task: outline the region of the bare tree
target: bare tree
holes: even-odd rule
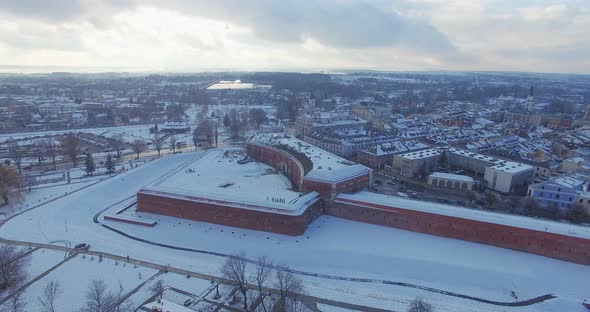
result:
[[[20,188],[21,182],[21,177],[19,173],[12,169],[4,166],[0,165],[0,195],[4,203],[9,203],[11,197],[21,198]]]
[[[236,109],[232,109],[230,112],[230,130],[232,134],[232,137],[235,138],[242,137],[244,133],[244,131],[247,125],[247,114],[245,118],[245,119],[241,116],[239,114]]]
[[[433,312],[434,310],[432,306],[430,304],[419,298],[412,300],[408,309],[408,312]]]
[[[154,134],[153,143],[158,153],[158,156],[161,156],[161,151],[164,143],[161,136],[158,132],[155,132]]]
[[[255,277],[260,298],[262,299],[261,304],[265,312],[268,311],[263,297],[263,287],[267,280],[271,277],[272,271],[272,264],[269,259],[263,256],[259,257],[256,263],[256,268]]]
[[[177,140],[175,136],[173,135],[172,135],[169,140],[169,145],[170,149],[173,153],[174,154],[176,150]]]
[[[18,289],[14,288],[16,289],[11,289],[11,293],[9,293],[9,297],[10,296],[9,300],[4,303],[0,308],[1,311],[12,312],[25,312],[26,302],[22,297],[23,293],[21,289]]]
[[[581,203],[577,203],[572,206],[567,214],[567,218],[570,222],[575,223],[581,223],[590,222],[590,213]]]
[[[247,289],[246,266],[245,255],[242,251],[241,253],[235,254],[227,258],[224,264],[221,269],[222,275],[236,285],[243,297],[243,304],[244,310],[248,310]]]
[[[130,302],[126,302],[125,297],[125,292],[121,284],[120,284],[117,292],[113,293],[108,291],[107,286],[103,280],[93,280],[90,284],[86,297],[86,301],[81,311],[86,312],[129,312],[133,311],[133,304]]]
[[[159,300],[161,300],[164,292],[165,290],[165,284],[163,280],[158,280],[151,286],[149,290],[157,296]]]
[[[86,300],[84,305],[81,310],[84,312],[106,312],[108,308],[108,302],[109,300],[107,290],[107,285],[101,280],[93,280],[90,284],[88,290],[86,294]]]
[[[26,280],[27,273],[27,269],[30,264],[30,255],[26,253],[26,251],[15,246],[15,245],[4,244],[0,246],[0,293],[9,289],[17,289],[22,281]]]
[[[110,144],[112,148],[116,151],[117,155],[117,157],[120,157],[120,152],[122,148],[124,141],[123,143],[123,138],[122,134],[115,134],[111,139]]]
[[[56,312],[55,303],[58,297],[59,297],[63,294],[63,290],[62,290],[58,281],[52,280],[45,287],[43,291],[42,296],[38,297],[38,302],[42,308],[41,312]]]
[[[298,298],[304,291],[303,286],[299,278],[296,277],[293,273],[289,272],[289,268],[287,266],[283,266],[284,269],[277,269],[275,272],[275,288],[279,290],[279,297],[275,304],[278,306],[274,307],[280,311],[285,311],[294,310],[293,306],[299,298]],[[291,301],[292,305],[288,305],[288,298],[292,299]]]
[[[214,137],[214,130],[212,122],[209,120],[201,120],[195,129],[194,136],[196,137],[196,141],[199,142],[206,142],[209,147],[212,146],[213,141]]]
[[[51,158],[53,166],[53,170],[56,170],[56,163],[57,147],[54,139],[52,138],[47,138],[42,142],[43,148],[47,156]]]
[[[74,167],[76,167],[78,163],[78,158],[77,158],[81,151],[81,143],[80,139],[76,136],[72,134],[68,134],[61,142],[61,151],[62,155],[68,158],[72,161]]]
[[[484,202],[487,209],[492,209],[497,205],[498,201],[498,197],[493,192],[489,191],[488,191],[484,193]]]
[[[136,155],[136,159],[138,159],[140,154],[147,149],[147,147],[144,140],[140,139],[136,139],[131,143],[131,147],[134,152]]]
[[[33,152],[36,158],[37,158],[38,164],[41,168],[42,165],[42,162],[46,153],[44,143],[43,145],[44,141],[42,140],[36,140],[34,144]]]
[[[125,292],[123,287],[121,283],[119,283],[119,287],[117,292],[113,294],[109,294],[107,297],[108,307],[109,312],[133,312],[133,303],[125,300]]]
[[[11,139],[8,140],[12,140],[8,144],[8,153],[10,157],[17,167],[19,173],[22,173],[21,164],[22,166],[22,159],[24,155],[24,151],[22,147],[15,141]]]

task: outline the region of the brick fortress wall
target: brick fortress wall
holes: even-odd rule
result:
[[[479,243],[539,255],[580,264],[590,265],[590,240],[581,238],[540,231],[449,216],[411,210],[344,199],[337,199],[330,207],[324,207],[324,212],[330,215],[356,221],[385,226],[416,232]]]
[[[232,207],[230,202],[216,201],[205,199],[201,202],[196,200],[182,199],[170,197],[164,195],[144,193],[140,191],[137,195],[137,210],[141,212],[145,212],[198,221],[225,225],[261,231],[273,232],[275,233],[296,236],[304,233],[308,225],[322,213],[321,201],[319,200],[312,204],[300,215],[287,215],[258,210],[247,209]]]

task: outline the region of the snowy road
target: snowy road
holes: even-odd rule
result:
[[[104,223],[118,230],[161,244],[224,254],[246,251],[251,260],[265,254],[281,265],[288,265],[294,270],[319,274],[373,280],[399,281],[503,302],[512,301],[508,291],[515,290],[521,299],[554,293],[559,298],[531,307],[509,308],[513,311],[581,311],[579,302],[586,294],[586,277],[590,275],[589,267],[487,246],[348,221],[324,216],[314,222],[303,237],[291,237],[163,217],[155,228],[145,228],[126,224]],[[204,274],[217,275],[222,258],[217,256],[161,247],[127,238],[93,222],[93,216],[106,208],[133,195],[143,186],[167,174],[198,155],[194,153],[185,153],[174,156],[165,157],[93,186],[17,216],[5,223],[0,229],[0,238],[41,243],[60,240],[91,243],[93,250],[134,258]],[[410,299],[427,293],[419,289],[405,289],[392,285],[370,284],[303,276],[308,292],[316,296],[328,298],[347,298],[348,302],[402,310]],[[428,298],[442,311],[506,311],[506,307],[498,307],[432,293]]]

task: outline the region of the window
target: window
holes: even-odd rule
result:
[[[540,197],[544,197],[544,192],[540,192]]]
[[[555,198],[558,199],[560,198],[560,194],[556,194]]]

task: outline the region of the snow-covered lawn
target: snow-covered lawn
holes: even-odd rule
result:
[[[104,135],[108,137],[112,137],[120,134],[124,135],[125,139],[131,141],[135,138],[149,139],[150,135],[149,128],[154,126],[151,124],[149,125],[142,125],[120,126],[112,127],[92,128],[74,129],[28,132],[0,134],[0,143],[10,139],[15,139],[36,138],[51,135],[59,135],[69,133],[77,133],[81,132],[86,133],[90,133],[98,135]]]
[[[113,260],[104,258],[100,263],[98,257],[84,256],[78,255],[26,289],[24,293],[24,298],[27,303],[26,311],[40,311],[40,307],[38,302],[37,297],[41,295],[45,286],[52,280],[58,281],[63,291],[62,295],[56,300],[57,311],[77,311],[82,307],[89,284],[94,280],[103,280],[107,285],[109,290],[114,292],[119,290],[119,282],[123,287],[125,292],[129,292],[150,277],[157,273],[157,270],[141,267],[136,267],[130,264],[119,262],[118,264]]]
[[[67,193],[70,193],[97,182],[99,180],[91,180],[82,182],[69,184],[53,184],[48,187],[33,189],[30,192],[26,190],[23,191],[23,197],[21,201],[12,203],[6,206],[0,208],[0,221],[16,213],[34,206],[41,205]]]
[[[31,281],[64,259],[64,252],[47,249],[40,249],[33,252],[29,255],[30,259],[30,266],[28,266],[26,270],[27,272],[26,279],[22,280],[21,283],[25,284]],[[8,293],[4,292],[0,294],[0,299],[4,298]]]
[[[587,278],[590,274],[590,267],[478,244],[415,233],[323,216],[316,220],[303,236],[292,237],[152,215],[161,221],[153,228],[105,221],[105,224],[139,237],[171,245],[224,253],[246,252],[249,258],[266,255],[276,262],[303,271],[341,276],[391,280],[406,282],[482,297],[493,300],[512,301],[509,293],[513,289],[521,299],[552,293],[559,298],[542,304],[524,308],[505,308],[456,299],[419,290],[381,284],[353,282],[302,276],[308,293],[314,296],[385,308],[404,307],[407,301],[417,296],[426,298],[441,311],[583,311],[580,303],[587,295]],[[0,227],[0,237],[12,239],[46,243],[55,240],[83,241],[92,244],[92,249],[173,266],[207,274],[218,275],[223,258],[217,256],[165,248],[140,242],[124,237],[92,222],[93,216],[104,209],[135,194],[139,189],[194,158],[197,153],[183,153],[154,161],[37,209],[19,215]],[[82,276],[90,275],[88,271],[75,271]]]

